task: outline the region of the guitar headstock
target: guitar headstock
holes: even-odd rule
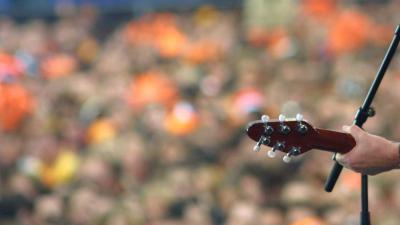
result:
[[[286,153],[283,159],[284,162],[288,163],[292,156],[296,156],[305,153],[314,147],[311,144],[313,139],[318,133],[310,124],[303,120],[303,116],[301,114],[297,114],[295,119],[287,119],[282,115],[279,116],[278,120],[270,120],[268,116],[264,115],[262,116],[261,120],[253,121],[249,123],[246,130],[249,137],[257,142],[253,149],[253,150],[257,152],[261,150],[261,146],[264,145],[271,147],[272,149],[268,151],[267,155],[272,158],[276,156],[276,150],[278,150]]]

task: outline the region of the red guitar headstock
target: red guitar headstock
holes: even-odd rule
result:
[[[346,133],[315,128],[305,121],[304,122],[303,117],[301,114],[297,114],[295,119],[290,119],[286,120],[285,116],[280,115],[278,120],[270,120],[268,116],[264,115],[260,120],[250,122],[247,127],[247,135],[256,142],[256,144],[253,149],[256,152],[260,151],[262,144],[271,147],[272,149],[268,151],[267,155],[272,158],[276,155],[276,150],[278,150],[286,153],[283,159],[284,162],[289,162],[292,156],[303,154],[314,148],[327,151],[334,152],[345,153],[351,150],[356,144],[354,139],[350,134]]]
[[[261,145],[265,145],[272,148],[267,155],[271,158],[275,156],[275,151],[278,150],[287,153],[283,159],[285,162],[289,162],[291,156],[296,156],[304,153],[313,148],[312,141],[318,133],[310,124],[303,120],[303,116],[297,113],[296,119],[291,119],[287,120],[283,115],[280,115],[278,120],[270,120],[268,116],[264,115],[260,120],[250,122],[247,127],[247,133],[250,138],[257,142],[253,149],[254,151],[258,151],[261,149]]]

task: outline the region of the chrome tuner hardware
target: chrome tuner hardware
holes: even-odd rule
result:
[[[267,156],[271,158],[274,158],[276,155],[276,150],[282,150],[284,147],[284,143],[282,142],[277,142],[272,148],[272,149],[267,152]]]
[[[274,130],[273,130],[272,126],[268,125],[268,123],[270,119],[268,115],[263,115],[261,118],[262,122],[265,123],[264,128],[265,126],[264,133],[264,134],[268,136],[272,134]]]
[[[272,134],[274,130],[272,126],[267,125],[266,127],[265,125],[264,134],[269,136],[270,135]]]
[[[298,123],[297,129],[300,134],[306,134],[308,130],[307,126],[301,123],[299,125]]]
[[[280,141],[276,142],[277,143],[273,146],[272,150],[274,151],[278,150],[282,150],[284,147],[285,146],[283,142],[278,142]]]
[[[272,149],[267,152],[267,156],[270,158],[274,158],[276,155],[276,154],[275,150]]]
[[[253,147],[253,151],[255,152],[259,152],[261,149],[261,145],[260,147],[259,143],[255,143],[257,144]]]
[[[300,154],[301,152],[300,151],[300,147],[292,147],[290,151],[289,152],[290,155],[296,156]]]
[[[287,153],[283,158],[283,162],[288,163],[291,161],[291,156]]]
[[[253,151],[258,152],[261,150],[261,145],[264,144],[269,144],[270,140],[266,137],[265,136],[261,136],[259,140],[255,145],[253,148]]]
[[[263,121],[261,122],[268,123],[270,118],[269,117],[268,115],[262,115],[261,120]]]
[[[299,114],[297,114],[296,117],[297,123],[298,121],[297,126],[297,130],[300,134],[304,134],[307,133],[308,129],[306,125],[304,125],[302,121],[303,121],[303,115]]]
[[[289,163],[291,160],[292,156],[295,156],[300,154],[301,152],[300,153],[300,148],[298,147],[292,147],[290,151],[283,157],[283,161],[286,163]]]
[[[297,114],[296,115],[296,119],[299,123],[300,122],[303,120],[303,115],[299,113]]]
[[[285,135],[286,135],[291,131],[289,126],[285,124],[284,123],[286,119],[286,117],[282,114],[280,114],[278,120],[279,118],[280,124],[281,122],[280,127],[280,133],[284,134]]]
[[[290,133],[291,130],[289,126],[284,124],[281,124],[280,129],[280,131],[281,133],[286,135]]]

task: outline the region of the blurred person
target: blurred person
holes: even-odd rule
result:
[[[184,213],[184,220],[185,224],[198,225],[211,225],[213,224],[207,209],[204,206],[200,205],[193,205],[195,204],[187,206]]]
[[[370,175],[374,175],[391,170],[400,168],[400,144],[389,140],[383,137],[374,135],[364,131],[357,126],[353,125],[354,126],[344,126],[343,130],[350,133],[356,141],[355,147],[349,152],[345,154],[336,154],[335,158],[337,162],[350,169],[363,174]]]
[[[244,176],[243,176],[239,184],[241,189],[243,198],[255,203],[258,205],[261,205],[266,202],[266,195],[268,194],[263,192],[261,182],[257,177],[253,176],[246,175]]]
[[[312,217],[306,217],[302,219],[300,219],[290,224],[293,225],[326,225],[326,223],[325,223],[317,217],[316,217],[310,216]]]
[[[270,207],[269,208],[262,210],[262,212],[260,214],[260,219],[259,224],[268,225],[280,225],[284,224],[284,215],[281,209]]]
[[[250,202],[237,202],[231,207],[226,224],[229,225],[254,225],[259,223],[258,218],[260,211],[259,213],[258,207],[254,204]]]
[[[68,215],[68,220],[74,224],[78,225],[93,224],[97,222],[111,211],[113,207],[114,202],[113,198],[100,193],[95,187],[80,187],[71,194],[69,201],[69,208],[67,209]]]
[[[34,220],[32,216],[33,206],[34,203],[32,199],[29,199],[21,195],[17,194],[8,193],[7,195],[1,197],[0,202],[0,223],[5,224],[32,224]],[[18,221],[18,223],[14,222]]]
[[[312,207],[308,206],[296,205],[297,206],[293,206],[288,210],[287,215],[287,220],[291,222],[289,223],[292,225],[324,225],[320,219],[315,215],[315,211]]]
[[[46,195],[42,196],[35,201],[35,214],[36,218],[35,218],[39,224],[45,225],[50,224],[65,224],[65,218],[63,218],[63,212],[64,208],[63,201],[61,197],[54,194],[55,195]]]
[[[121,190],[120,175],[117,167],[116,169],[111,160],[102,159],[106,157],[111,158],[110,156],[100,156],[102,157],[90,155],[82,162],[82,166],[80,168],[79,181],[80,185],[94,185],[97,189],[99,191],[105,192],[110,195],[114,196],[118,196]]]

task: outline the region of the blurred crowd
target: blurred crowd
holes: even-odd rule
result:
[[[91,6],[59,9],[57,18],[18,21],[3,17],[0,21],[0,224],[151,225],[359,225],[360,176],[345,169],[332,193],[324,193],[323,186],[332,164],[330,152],[311,151],[287,165],[281,161],[282,154],[273,159],[265,158],[267,147],[257,153],[252,151],[253,142],[245,134],[246,124],[266,113],[274,119],[282,112],[290,118],[300,112],[315,127],[338,130],[345,124],[350,124],[365,95],[392,38],[394,29],[400,21],[398,1],[285,0],[281,1],[248,0],[238,9],[218,9],[210,5],[179,12],[153,12],[115,20],[112,15],[103,15]],[[377,115],[366,123],[365,130],[399,141],[400,118],[397,112],[400,107],[400,57],[393,60],[374,102]],[[400,220],[400,184],[397,171],[370,178],[370,208],[373,224],[398,225]]]

